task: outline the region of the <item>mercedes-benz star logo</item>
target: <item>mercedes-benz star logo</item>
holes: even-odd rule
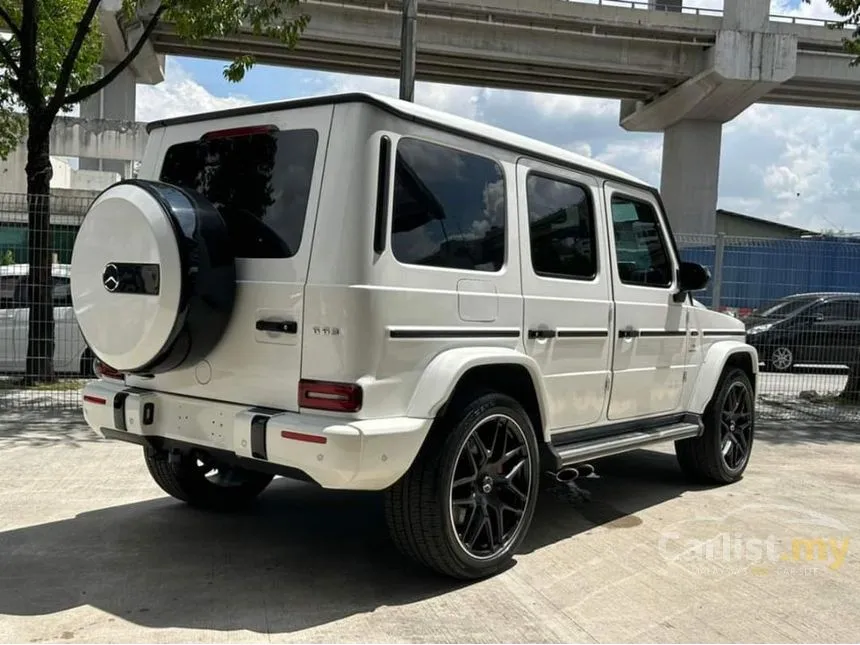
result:
[[[102,278],[103,284],[106,290],[113,293],[119,286],[119,271],[115,264],[111,263],[105,266]]]

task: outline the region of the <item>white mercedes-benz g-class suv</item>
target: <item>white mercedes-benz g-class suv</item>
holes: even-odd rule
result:
[[[392,539],[403,552],[450,577],[475,578],[497,573],[509,562],[530,527],[541,478],[550,473],[562,480],[590,471],[594,459],[663,442],[674,442],[680,467],[691,476],[717,483],[735,482],[747,467],[753,440],[757,358],[740,321],[697,305],[691,293],[707,286],[708,270],[680,259],[657,190],[622,172],[559,148],[413,104],[367,94],[345,94],[254,106],[152,123],[139,178],[120,182],[99,194],[83,220],[74,248],[71,272],[73,305],[82,333],[99,362],[101,378],[88,383],[82,393],[84,417],[103,437],[141,444],[151,476],[167,493],[190,504],[211,509],[233,509],[257,496],[276,475],[308,480],[324,488],[383,491]]]

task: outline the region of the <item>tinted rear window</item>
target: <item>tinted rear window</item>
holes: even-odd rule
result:
[[[160,179],[165,182],[196,191],[209,200],[224,216],[237,258],[283,258],[292,256],[297,252],[301,242],[313,174],[318,138],[316,130],[305,130],[261,132],[236,136],[221,136],[176,144],[170,147],[165,156]]]
[[[505,223],[506,213],[504,175],[499,163],[491,159],[429,142],[404,138],[397,144],[392,225],[392,251],[398,261],[409,264],[480,271],[496,272],[502,268],[505,258]]]

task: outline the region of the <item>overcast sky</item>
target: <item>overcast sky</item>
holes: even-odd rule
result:
[[[860,232],[860,177],[860,113],[836,110],[755,105],[724,127],[718,207],[816,230],[823,228],[841,228],[853,232]],[[421,83],[415,88],[417,102],[503,127],[600,159],[655,184],[659,184],[663,135],[625,132],[618,124],[618,101]],[[156,86],[138,86],[137,119],[141,121],[250,103],[357,89],[397,95],[397,82],[392,80],[259,66],[250,72],[241,84],[230,84],[221,77],[223,62],[169,57],[164,82]],[[772,0],[772,14],[835,17],[824,0],[798,4],[798,0]],[[722,7],[722,0],[684,0],[684,6]]]

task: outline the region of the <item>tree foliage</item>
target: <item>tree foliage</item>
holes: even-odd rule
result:
[[[146,38],[141,38],[121,63],[101,79],[96,75],[102,52],[103,42],[97,14],[101,0],[0,0],[0,28],[11,36],[0,44],[0,158],[4,158],[20,141],[26,129],[24,115],[40,109],[50,121],[60,112],[67,111],[108,84],[126,68],[138,54]],[[297,10],[298,0],[123,0],[118,17],[124,27],[142,26],[142,34],[147,37],[161,24],[169,24],[179,37],[190,41],[228,36],[243,31],[273,39],[291,47],[296,44],[310,18]],[[224,77],[235,82],[240,81],[256,61],[252,55],[241,55],[224,67]],[[22,53],[22,36],[28,51]]]
[[[27,158],[26,167],[28,203],[28,277],[29,322],[26,369],[29,384],[53,380],[54,327],[51,291],[50,205],[48,197],[52,170],[50,159],[50,132],[56,117],[108,85],[131,65],[159,24],[173,30],[181,39],[192,40],[223,37],[242,32],[270,38],[292,48],[308,23],[308,17],[296,11],[300,0],[0,0],[0,37],[0,62],[0,158],[6,158],[26,135]],[[102,75],[98,72],[104,47],[99,10],[115,12],[121,28],[125,31],[128,51]],[[240,81],[255,62],[253,56],[243,55],[225,65],[224,76],[231,81]]]
[[[860,0],[827,0],[827,3],[834,12],[839,16],[839,20],[830,23],[829,27],[833,29],[840,29],[844,30],[849,27],[853,28],[851,35],[843,38],[843,42],[846,52],[853,56],[850,65],[853,66],[860,64]],[[809,5],[812,0],[801,0]]]

